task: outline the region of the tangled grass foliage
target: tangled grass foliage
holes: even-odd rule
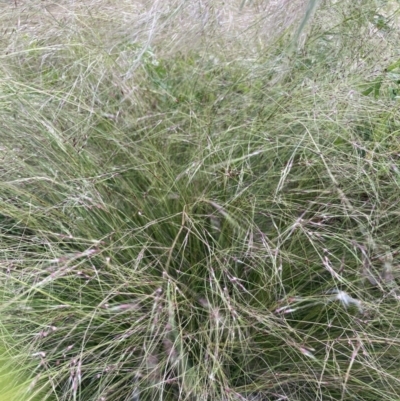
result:
[[[58,2],[20,0],[2,5],[0,53],[0,229],[1,243],[0,272],[2,304],[0,308],[1,380],[10,384],[3,394],[8,400],[109,401],[181,400],[194,401],[348,401],[397,401],[400,396],[400,301],[399,274],[400,240],[398,200],[400,185],[399,44],[398,9],[395,2],[342,0],[308,1],[185,1],[181,0]]]

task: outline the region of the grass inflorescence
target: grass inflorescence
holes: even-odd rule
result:
[[[1,284],[0,333],[3,365],[0,374],[8,383],[9,365],[15,369],[7,397],[22,400],[140,401],[149,400],[231,401],[398,400],[400,395],[399,278],[400,238],[398,200],[400,177],[398,81],[398,11],[394,4],[380,6],[374,1],[279,2],[243,1],[225,3],[170,1],[112,3],[93,0],[84,5],[69,1],[58,4],[34,1],[3,6],[0,78],[0,188]]]

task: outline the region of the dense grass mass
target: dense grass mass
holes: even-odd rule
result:
[[[400,212],[398,204],[400,186],[399,13],[397,2],[341,0],[188,2],[181,0],[131,2],[127,1],[51,2],[31,0],[2,6],[0,85],[0,281],[2,290],[0,312],[0,378],[9,384],[0,399],[80,401],[235,401],[400,400],[400,268]]]

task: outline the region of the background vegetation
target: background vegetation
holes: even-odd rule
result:
[[[400,398],[399,277],[400,97],[399,2],[366,0],[198,1],[169,0],[143,1],[18,1],[1,5],[0,72],[0,252],[2,380],[10,385],[0,400],[51,400],[112,401],[177,400],[200,401],[298,401],[335,400],[396,401]]]

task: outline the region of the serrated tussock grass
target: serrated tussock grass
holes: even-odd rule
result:
[[[0,365],[1,377],[8,382],[9,366],[14,366],[16,392],[6,393],[14,399],[82,400],[86,401],[199,400],[392,400],[399,400],[399,305],[398,270],[400,243],[398,200],[399,186],[399,111],[393,65],[398,37],[392,14],[376,8],[375,2],[293,2],[286,11],[271,1],[267,6],[255,1],[223,5],[150,2],[136,5],[94,2],[85,6],[67,2],[65,7],[33,2],[24,8],[6,7],[4,23],[9,29],[18,17],[23,23],[2,39],[2,64],[0,68],[1,180],[0,186],[1,288],[0,329],[5,369]],[[266,33],[262,20],[275,22],[268,40],[260,40]],[[237,31],[228,22],[238,17]]]

